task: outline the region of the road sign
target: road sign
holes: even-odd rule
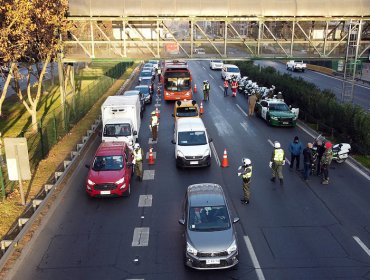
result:
[[[31,175],[29,161],[27,142],[26,138],[4,138],[5,151],[6,157],[9,180],[13,181],[22,180],[31,180]]]

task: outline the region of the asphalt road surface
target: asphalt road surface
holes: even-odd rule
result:
[[[220,71],[209,71],[207,61],[189,61],[198,92],[194,97],[200,103],[201,95],[199,91],[203,80],[208,79],[211,85],[210,102],[203,102],[205,112],[203,118],[209,134],[213,139],[214,150],[211,167],[196,169],[179,169],[175,167],[173,136],[173,102],[161,102],[160,111],[159,142],[153,145],[157,157],[154,165],[144,164],[144,182],[132,180],[132,193],[129,198],[89,199],[85,193],[84,184],[88,170],[83,165],[89,163],[100,141],[98,136],[69,180],[60,203],[43,228],[31,243],[9,275],[10,279],[146,279],[193,279],[259,279],[370,279],[370,179],[346,163],[340,165],[333,163],[330,169],[330,184],[325,187],[315,175],[305,184],[299,172],[289,170],[288,165],[284,166],[284,187],[270,181],[271,171],[268,167],[272,150],[271,141],[279,140],[285,150],[296,134],[304,144],[313,138],[300,128],[271,128],[262,119],[246,116],[246,100],[243,95],[223,97]],[[183,263],[184,250],[182,226],[177,223],[181,215],[181,206],[188,184],[210,182],[219,184],[224,188],[232,213],[232,217],[240,217],[240,222],[236,224],[241,262],[237,268],[219,271],[197,271],[186,268]],[[236,172],[242,157],[249,157],[253,162],[252,195],[250,205],[241,205],[242,183]],[[140,141],[146,152],[148,151],[149,127],[149,114],[154,108],[155,102],[146,109],[140,132]],[[139,246],[133,246],[134,232],[145,227],[147,234],[142,234]],[[222,169],[218,164],[226,147],[230,166]],[[150,203],[145,207],[139,207],[139,200],[145,196]]]
[[[289,70],[286,70],[286,65],[282,63],[273,61],[255,61],[255,65],[261,65],[264,67],[270,66],[282,73],[288,73],[295,77],[300,77],[306,81],[314,84],[322,90],[331,90],[336,96],[340,101],[342,94],[342,81],[341,77],[334,77],[321,73],[309,70],[306,70],[304,73],[300,72],[293,72]],[[362,107],[367,110],[370,110],[370,86],[359,82],[354,85],[353,99],[353,103]]]

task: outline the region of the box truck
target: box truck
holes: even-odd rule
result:
[[[106,99],[101,108],[102,114],[102,142],[126,142],[131,146],[138,141],[140,127],[141,123],[140,114],[140,103],[139,96],[130,96],[119,95],[115,96],[110,96]]]

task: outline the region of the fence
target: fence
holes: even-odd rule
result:
[[[31,170],[35,169],[40,161],[46,157],[51,149],[62,137],[66,135],[77,122],[82,119],[95,103],[113,84],[126,70],[133,62],[122,62],[117,64],[108,70],[100,77],[95,81],[78,91],[76,91],[76,94],[67,96],[65,106],[61,106],[45,115],[39,120],[38,127],[38,133],[33,132],[31,128],[23,132],[19,135],[27,138]],[[3,198],[6,192],[12,192],[17,183],[13,181],[8,180],[6,164],[0,158],[0,191],[0,198]],[[4,183],[4,188],[1,187]]]

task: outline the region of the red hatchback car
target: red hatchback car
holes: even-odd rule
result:
[[[130,184],[133,171],[132,154],[131,150],[125,142],[105,142],[101,144],[97,150],[91,165],[86,165],[89,170],[88,176],[86,182],[86,191],[88,195],[92,197],[101,196],[130,196],[131,188]]]

